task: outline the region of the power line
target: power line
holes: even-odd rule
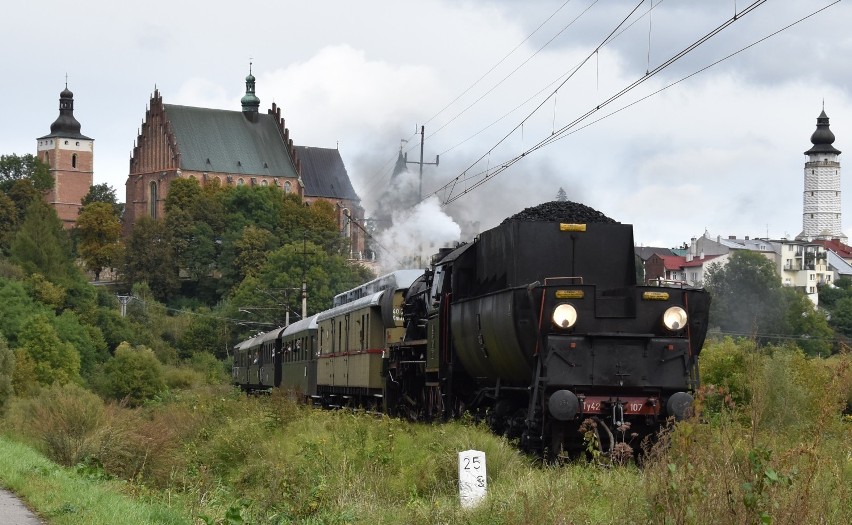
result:
[[[623,96],[685,56],[732,24],[767,1],[757,0],[756,1],[697,40],[618,92],[561,128],[532,147],[513,158],[500,164],[496,168],[487,170],[481,179],[455,196],[451,194],[444,200],[443,205],[449,204],[483,184],[527,155],[552,143],[566,135],[568,131],[603,108]],[[519,124],[514,128],[495,145],[458,176],[428,196],[434,195],[448,189],[452,191],[457,183],[467,176],[467,172],[495,149],[512,134],[527,120],[540,109],[544,102],[556,94],[561,87],[571,78],[569,77],[562,82],[559,87],[538,106]],[[585,62],[605,44],[606,40],[586,58]]]

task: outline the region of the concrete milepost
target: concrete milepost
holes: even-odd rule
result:
[[[460,494],[460,503],[463,508],[472,508],[479,504],[486,494],[487,488],[486,460],[484,451],[468,450],[458,453],[459,488]]]

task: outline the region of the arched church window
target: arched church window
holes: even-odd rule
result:
[[[240,186],[244,185],[245,183],[243,178],[239,178],[237,184]]]
[[[349,238],[351,235],[351,220],[350,211],[344,207],[342,210],[342,218],[343,222],[342,229],[342,233],[344,237]]]
[[[261,185],[263,186],[267,186],[268,185],[268,181],[264,179],[264,180],[261,181]]]
[[[149,214],[153,219],[157,219],[157,198],[158,190],[156,181],[151,181],[149,187]]]
[[[49,152],[45,152],[44,157],[44,162],[47,164],[49,164]]]
[[[77,154],[74,154],[73,153],[71,161],[72,160],[71,165],[72,163],[72,168],[77,168]]]
[[[290,181],[286,181],[285,184],[285,193],[290,193],[291,191],[291,185]]]

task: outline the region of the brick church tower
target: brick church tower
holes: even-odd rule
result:
[[[48,165],[54,181],[54,187],[46,195],[47,202],[54,207],[65,228],[74,228],[79,211],[82,206],[81,201],[89,191],[93,181],[93,139],[80,134],[81,126],[73,114],[73,94],[66,85],[65,89],[60,93],[58,118],[50,125],[50,134],[38,138],[38,158]]]

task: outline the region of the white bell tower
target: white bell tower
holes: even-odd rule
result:
[[[829,118],[823,110],[817,120],[817,128],[811,137],[812,147],[803,154],[809,156],[804,168],[803,217],[803,231],[796,238],[805,240],[824,239],[838,239],[845,243],[848,238],[841,232],[841,196],[839,150],[833,147],[835,137],[829,128]]]

